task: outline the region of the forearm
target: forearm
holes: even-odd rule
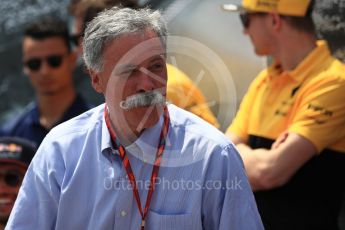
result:
[[[252,149],[248,146],[244,144],[238,144],[237,147],[243,160],[249,180],[254,190],[264,190],[278,187],[286,183],[296,172],[302,166],[316,154],[316,149],[310,141],[298,134],[290,133],[287,137],[272,149]]]
[[[245,166],[246,171],[253,191],[264,190],[270,189],[276,187],[283,185],[288,179],[286,174],[282,173],[280,168],[279,155],[276,150],[260,149],[251,149],[248,145],[242,144],[238,144],[237,147],[239,151]]]

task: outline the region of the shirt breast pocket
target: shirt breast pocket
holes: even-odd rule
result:
[[[156,212],[150,210],[148,213],[147,220],[146,219],[145,229],[150,230],[170,230],[177,229],[182,230],[199,229],[194,227],[192,223],[192,214],[182,214],[172,215],[160,214]]]

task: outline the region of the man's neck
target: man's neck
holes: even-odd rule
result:
[[[71,87],[63,91],[54,94],[44,95],[38,95],[38,103],[40,124],[44,127],[49,130],[50,129],[60,120],[66,111],[71,105],[74,101],[76,97],[76,93],[74,89],[74,88]]]
[[[305,34],[296,34],[286,39],[280,43],[281,45],[277,48],[275,53],[273,55],[274,59],[279,62],[284,72],[285,71],[290,71],[296,68],[316,47],[316,39],[314,36]]]

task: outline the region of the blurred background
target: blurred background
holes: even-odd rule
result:
[[[218,119],[223,131],[229,125],[248,86],[256,75],[269,62],[264,58],[256,57],[248,38],[242,34],[242,28],[237,14],[226,13],[221,10],[220,5],[227,2],[238,3],[240,0],[139,0],[141,6],[148,5],[153,8],[161,10],[168,23],[169,32],[172,37],[169,41],[169,55],[168,62],[175,65],[189,76],[202,91],[207,98],[207,102]],[[35,19],[43,15],[52,14],[72,22],[67,9],[70,0],[1,0],[0,11],[0,124],[10,117],[20,112],[24,106],[34,99],[34,95],[27,77],[22,73],[21,41],[22,31],[26,25]],[[314,16],[320,36],[328,40],[332,50],[337,57],[345,61],[345,0],[317,0]],[[96,105],[102,102],[89,86],[89,79],[80,74],[75,73],[75,83],[79,92],[90,102]]]

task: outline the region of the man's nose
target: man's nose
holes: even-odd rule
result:
[[[155,89],[155,81],[153,74],[148,71],[143,70],[145,71],[140,70],[140,75],[138,80],[137,89],[138,92],[146,92],[151,91]]]
[[[40,70],[39,70],[41,74],[46,75],[46,74],[50,73],[50,72],[52,68],[46,61],[43,61],[41,65],[41,66]]]

